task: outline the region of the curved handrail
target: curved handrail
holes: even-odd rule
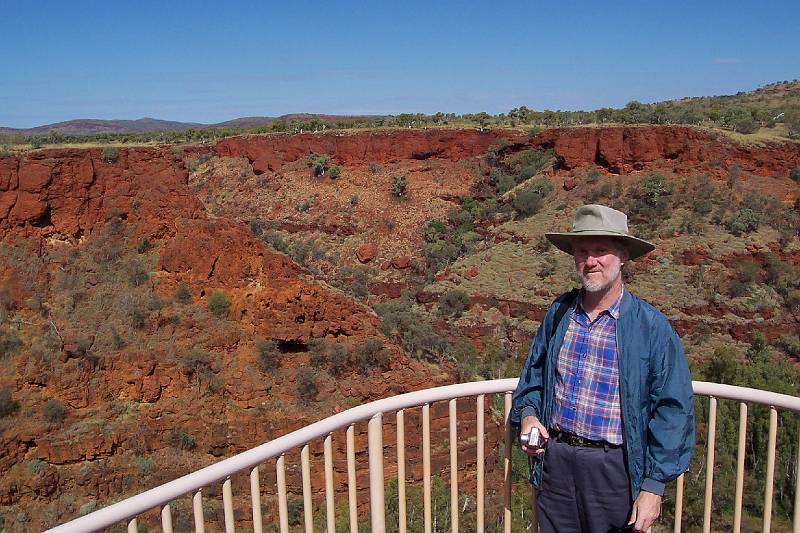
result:
[[[309,442],[355,423],[367,420],[379,414],[455,398],[471,397],[483,394],[512,392],[516,387],[517,377],[450,385],[421,390],[381,399],[349,409],[246,451],[186,475],[182,477],[49,530],[54,533],[95,531],[133,517],[242,471],[249,469]],[[693,381],[694,394],[758,403],[800,413],[800,398],[756,389],[713,383]]]
[[[763,390],[709,382],[693,381],[693,388],[695,395],[701,395],[719,398],[749,402],[771,406],[796,413],[800,413],[800,397],[777,393]]]

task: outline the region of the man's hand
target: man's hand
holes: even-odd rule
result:
[[[544,453],[544,445],[549,438],[549,435],[546,428],[540,423],[537,417],[533,416],[526,416],[521,421],[520,430],[520,434],[526,434],[530,432],[531,428],[535,427],[539,429],[541,437],[540,446],[532,447],[525,444],[521,444],[521,450],[530,456],[536,456]]]
[[[645,532],[654,522],[660,515],[662,497],[658,495],[645,491],[641,491],[633,505],[629,524],[634,524],[633,528],[635,532]]]

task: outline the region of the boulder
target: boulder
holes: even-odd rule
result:
[[[371,261],[377,256],[377,246],[371,243],[367,243],[358,248],[356,252],[357,259],[363,264],[369,263]]]

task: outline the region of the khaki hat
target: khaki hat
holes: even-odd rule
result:
[[[572,231],[568,233],[545,233],[546,238],[555,246],[566,253],[573,254],[572,242],[576,237],[599,236],[614,237],[623,241],[628,250],[630,260],[640,257],[654,250],[655,246],[648,242],[630,235],[628,230],[627,215],[622,212],[603,205],[589,204],[577,209]]]

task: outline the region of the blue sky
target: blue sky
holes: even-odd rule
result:
[[[295,112],[343,114],[381,114],[407,112],[504,112],[524,104],[533,109],[590,109],[621,106],[633,99],[645,102],[688,96],[729,94],[786,79],[800,78],[799,1],[611,2],[435,2],[335,2],[215,2],[149,1],[125,2],[0,0],[0,49],[5,57],[0,82],[0,126],[29,127],[77,118],[130,119],[145,117],[211,123],[246,116],[272,116]]]

